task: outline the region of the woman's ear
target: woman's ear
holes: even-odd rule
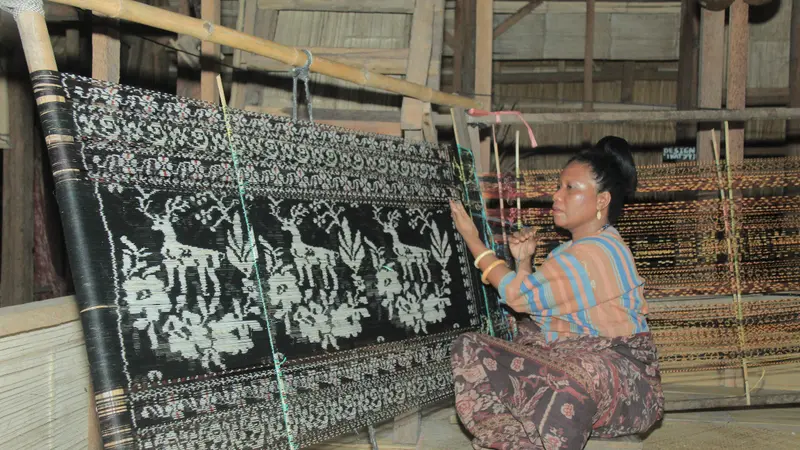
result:
[[[611,200],[611,196],[610,192],[606,191],[598,194],[597,197],[597,211],[601,211],[605,209],[609,206]]]

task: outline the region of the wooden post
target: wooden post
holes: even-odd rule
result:
[[[470,96],[474,94],[475,80],[475,60],[476,44],[475,40],[476,28],[476,0],[456,0],[456,7],[455,14],[456,20],[455,37],[457,48],[453,58],[454,76],[453,81],[454,92]]]
[[[747,69],[749,48],[748,42],[749,38],[749,27],[748,23],[749,13],[749,6],[742,0],[737,0],[730,6],[728,43],[726,109],[745,109]],[[744,122],[730,122],[729,127],[729,136],[730,140],[729,147],[732,160],[740,161],[744,159]]]
[[[26,44],[24,38],[22,44],[9,33],[9,40],[13,48],[8,70],[7,85],[9,112],[10,149],[2,151],[3,164],[2,209],[2,242],[0,288],[0,307],[16,305],[34,301],[34,205],[33,201],[35,146],[36,135],[34,128],[35,114],[29,75],[25,70],[23,49],[33,51],[39,40]],[[44,18],[37,13],[21,12],[18,20],[22,23],[30,21],[32,15],[38,16],[43,24]],[[47,35],[34,35],[33,38],[48,39]]]
[[[408,62],[406,76],[406,80],[416,83],[424,84],[427,82],[432,50],[434,11],[434,3],[428,0],[417,0],[412,20]],[[410,139],[422,140],[422,128],[423,102],[412,98],[405,97],[402,102],[401,113],[401,124],[405,136]]]
[[[594,35],[595,9],[595,0],[586,0],[585,31],[585,51],[584,55],[583,108],[584,113],[593,111],[593,57]],[[582,128],[583,145],[591,145],[591,126],[585,123]]]
[[[698,108],[711,109],[719,109],[722,105],[724,38],[724,25],[725,15],[724,11],[713,11],[703,8],[701,12],[700,31]],[[709,162],[714,160],[714,156],[711,138],[711,129],[721,130],[720,122],[700,124],[696,142],[697,147],[698,161]]]
[[[201,45],[201,54],[202,56],[200,60],[202,69],[201,76],[201,100],[212,103],[218,103],[219,99],[219,95],[217,92],[216,80],[220,50],[219,44],[204,40]],[[221,7],[220,0],[201,0],[201,19],[216,25],[221,24]]]
[[[681,14],[678,73],[676,105],[678,110],[691,110],[697,107],[699,33],[700,24],[699,7],[696,0],[681,0]],[[697,124],[676,124],[676,135],[677,141],[682,143],[690,141],[696,145]]]
[[[475,98],[483,104],[486,110],[491,110],[492,102],[493,36],[493,0],[476,0],[475,50],[475,83],[474,88]],[[479,172],[491,171],[491,136],[487,134],[481,141],[479,149],[477,149],[478,167]]]
[[[92,36],[92,77],[98,79],[118,83],[120,75],[120,60],[119,21],[95,15],[92,18],[93,31]]]
[[[796,108],[800,107],[800,0],[793,0],[792,4],[790,28],[790,57],[789,80],[789,107]],[[786,136],[789,147],[789,155],[800,156],[800,120],[791,120],[786,122]]]

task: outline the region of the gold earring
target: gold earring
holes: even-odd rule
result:
[[[601,220],[602,216],[601,218],[601,212],[602,211],[598,210],[596,216],[598,220]]]

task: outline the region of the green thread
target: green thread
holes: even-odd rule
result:
[[[484,228],[484,244],[489,247],[496,252],[496,247],[488,222],[488,218],[486,215],[482,196],[479,195],[481,202],[481,212],[482,224]],[[467,185],[466,178],[464,171],[464,164],[461,153],[464,149],[469,152],[474,165],[475,159],[471,149],[463,147],[457,144],[458,154],[460,165],[459,164],[460,178],[464,188],[464,192],[468,206],[470,202],[469,197],[469,189]],[[486,312],[486,319],[490,336],[495,337],[495,333],[488,301],[488,294],[484,285],[480,287],[483,295]],[[473,169],[474,182],[476,186],[480,186],[477,175]]]
[[[286,429],[288,443],[290,450],[294,450],[298,448],[294,441],[293,434],[291,430],[287,403],[285,389],[281,367],[286,361],[286,357],[279,361],[273,339],[270,323],[269,314],[264,296],[260,273],[258,269],[258,255],[255,240],[246,210],[246,203],[244,197],[245,187],[248,183],[242,181],[241,173],[239,170],[238,157],[233,145],[232,138],[232,132],[229,121],[225,102],[223,101],[222,106],[227,134],[231,153],[236,174],[239,196],[244,220],[250,242],[251,256],[253,256],[253,264],[260,298],[264,312],[266,325],[270,346],[272,352],[283,416]]]

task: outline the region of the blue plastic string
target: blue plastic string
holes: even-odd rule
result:
[[[481,205],[481,219],[484,230],[484,244],[489,248],[496,252],[496,247],[491,229],[488,225],[488,218],[486,215],[482,196],[479,194]],[[470,149],[457,145],[459,160],[459,165],[460,179],[462,182],[468,206],[470,204],[469,195],[469,188],[467,184],[464,168],[464,163],[460,152],[465,150],[469,152],[473,162],[475,161],[474,155]],[[494,337],[495,335],[488,299],[488,294],[484,285],[480,287],[483,295],[486,313],[486,317],[490,336]],[[473,169],[474,181],[480,187],[477,175]]]
[[[250,244],[251,254],[253,258],[253,265],[260,298],[264,312],[267,332],[275,370],[286,432],[290,450],[294,450],[298,448],[294,441],[290,423],[286,391],[281,367],[286,361],[285,357],[279,361],[278,355],[271,330],[269,314],[264,296],[260,273],[258,269],[258,256],[255,238],[249,220],[244,196],[247,183],[242,180],[242,175],[239,169],[238,156],[233,145],[231,128],[227,113],[226,102],[222,93],[221,84],[218,79],[220,95],[222,99],[222,106],[229,145],[237,178],[239,198]]]

